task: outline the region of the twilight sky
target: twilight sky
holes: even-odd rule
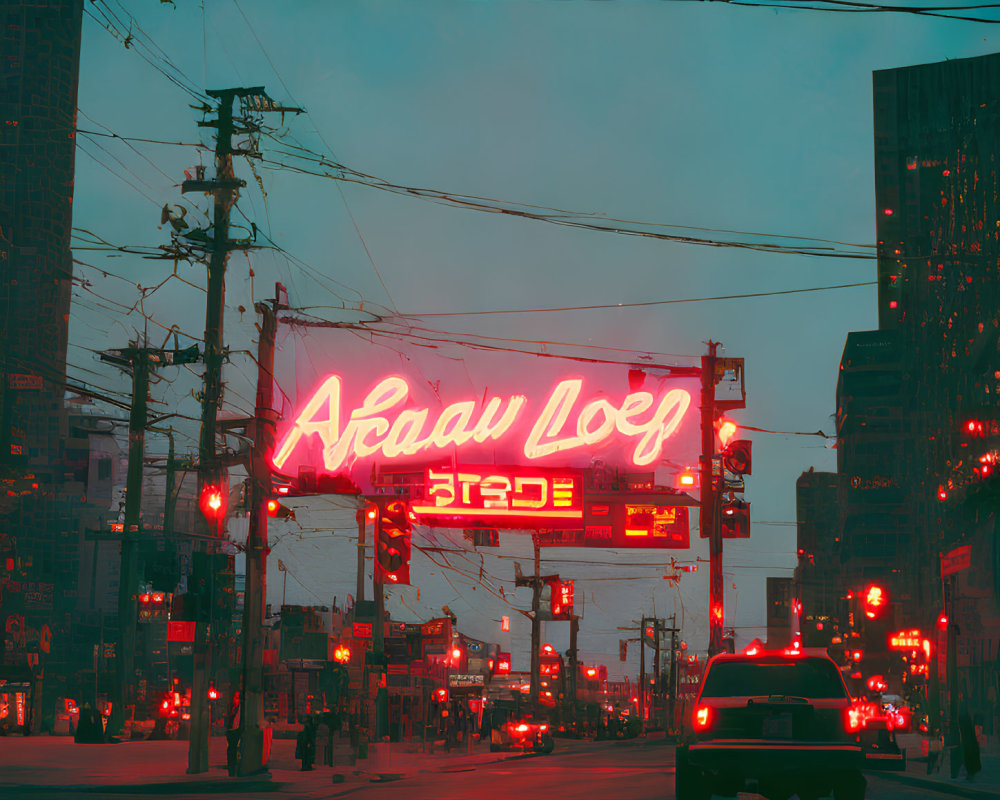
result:
[[[86,5],[79,100],[79,129],[173,142],[211,144],[212,129],[201,128],[190,90],[263,85],[274,99],[309,113],[268,118],[281,142],[262,137],[256,174],[239,158],[235,172],[248,181],[233,222],[249,218],[281,249],[232,254],[227,275],[226,339],[233,351],[255,350],[253,302],[271,297],[275,279],[288,286],[290,302],[326,319],[365,320],[350,308],[409,314],[580,306],[713,297],[872,282],[874,260],[766,253],[601,233],[456,208],[291,171],[267,161],[317,168],[288,154],[300,146],[390,182],[669,226],[776,234],[871,246],[874,242],[871,71],[985,54],[997,49],[994,26],[898,15],[741,8],[708,3],[466,0],[403,2],[213,0],[160,3],[101,0]],[[847,331],[876,327],[875,287],[617,309],[423,319],[426,328],[510,339],[555,341],[664,354],[691,364],[711,338],[746,360],[748,408],[733,415],[746,425],[780,432],[832,432],[838,361]],[[116,246],[157,246],[170,240],[159,209],[180,202],[184,169],[213,161],[198,147],[129,142],[80,132],[75,198],[77,281],[71,318],[70,376],[118,394],[130,392],[128,380],[100,365],[92,351],[123,345],[142,330],[158,346],[176,324],[184,347],[204,331],[204,267],[92,248],[91,233]],[[706,648],[707,562],[675,588],[661,577],[668,559],[708,558],[696,534],[690,551],[551,550],[543,571],[574,577],[585,602],[580,649],[617,676],[619,627],[645,613],[676,614],[694,651]],[[817,436],[754,433],[754,475],[747,480],[754,521],[750,540],[726,545],[727,621],[743,642],[762,632],[766,575],[790,575],[794,560],[795,480],[804,469],[834,470],[836,452]],[[411,588],[394,590],[387,604],[396,619],[430,618],[448,603],[465,633],[513,648],[515,669],[527,669],[528,622],[508,605],[529,608],[530,594],[513,588],[513,557],[531,561],[528,537],[507,533],[498,552],[416,555]],[[297,525],[273,524],[269,600],[281,602],[279,556],[288,567],[287,602],[327,604],[354,592],[354,515],[340,500],[300,507]],[[293,395],[296,369],[323,370],[349,332],[283,333],[278,370]],[[167,372],[151,392],[161,409],[196,417],[200,369]],[[227,374],[226,415],[245,416],[252,412],[255,368],[249,356],[235,351]],[[449,549],[465,546],[460,532],[421,530],[414,542]],[[669,233],[760,242],[750,235],[648,226]],[[196,448],[197,424],[179,419],[180,447]],[[210,208],[208,197],[187,195],[188,223]],[[549,622],[545,639],[564,650],[568,625]],[[512,633],[500,634],[498,619],[511,614]],[[148,450],[163,453],[166,441],[153,435]],[[638,651],[632,647],[627,670],[637,673]],[[459,354],[476,364],[477,350]]]

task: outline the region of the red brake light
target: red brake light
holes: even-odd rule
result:
[[[847,733],[857,733],[861,728],[863,723],[861,709],[854,704],[844,709],[843,715],[844,717],[844,726]]]
[[[521,723],[516,726],[516,730],[519,732],[526,732],[529,730],[529,726],[525,723]]]
[[[695,731],[703,731],[707,730],[711,722],[711,708],[707,706],[697,706],[694,712],[693,719],[693,726]]]

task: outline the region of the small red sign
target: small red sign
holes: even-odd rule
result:
[[[968,568],[971,566],[971,545],[965,545],[954,549],[948,553],[941,556],[941,574],[943,578]]]
[[[365,639],[371,639],[373,636],[373,623],[364,623],[354,622],[353,625],[352,634],[354,638]]]
[[[167,642],[195,642],[195,637],[196,623],[193,621],[168,621],[167,626]]]

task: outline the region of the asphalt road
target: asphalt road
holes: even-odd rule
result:
[[[399,779],[380,783],[354,780],[341,784],[315,784],[309,792],[288,784],[273,792],[249,794],[220,792],[168,795],[183,800],[205,800],[235,797],[283,800],[318,800],[322,798],[349,798],[353,800],[582,800],[673,800],[673,747],[632,742],[560,742],[555,753],[444,771],[433,767]],[[126,800],[166,796],[162,794],[118,792],[94,786],[83,790],[76,788],[20,788],[13,794],[0,789],[0,798],[22,800],[94,800],[99,797]],[[866,800],[943,800],[949,795],[927,789],[907,786],[885,779],[870,777]]]

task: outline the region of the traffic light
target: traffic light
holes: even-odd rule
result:
[[[400,585],[410,585],[409,566],[411,552],[412,514],[407,503],[401,500],[392,499],[382,505],[377,516],[377,540],[376,569],[379,579],[383,582]]]
[[[963,424],[962,431],[968,436],[977,438],[981,438],[985,436],[986,426],[982,420],[974,419],[970,419]]]
[[[295,520],[295,515],[294,511],[283,505],[277,500],[273,498],[266,499],[265,509],[268,517],[280,519],[288,519]]]
[[[624,662],[627,661],[627,654],[628,644],[627,640],[619,640],[619,655],[620,661]]]
[[[574,582],[570,580],[550,580],[551,599],[550,603],[552,620],[571,620],[573,616],[574,594]]]
[[[730,441],[725,447],[722,453],[722,463],[726,470],[735,475],[739,476],[751,474],[752,464],[752,441],[741,439]]]
[[[750,538],[750,503],[740,499],[736,499],[727,502],[722,506],[720,517],[722,538]]]
[[[863,600],[864,612],[866,617],[873,620],[881,617],[884,613],[888,604],[888,594],[882,587],[876,584],[872,584],[867,587]]]
[[[726,447],[729,442],[738,432],[738,427],[735,422],[725,417],[720,417],[715,421],[714,425],[718,439],[722,447]]]
[[[142,592],[137,595],[138,613],[138,620],[142,622],[165,621],[169,618],[169,611],[171,604],[171,595],[161,592]]]
[[[199,499],[199,507],[205,518],[214,529],[219,530],[226,516],[228,496],[228,486],[224,485],[222,481],[208,481],[203,485]]]

